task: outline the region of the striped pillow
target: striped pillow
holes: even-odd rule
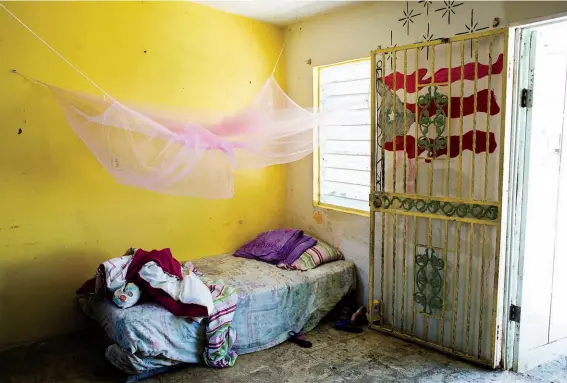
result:
[[[338,260],[343,260],[344,258],[343,254],[337,249],[332,246],[320,241],[319,240],[315,246],[307,250],[294,262],[290,265],[279,264],[278,267],[289,270],[297,270],[304,271],[313,269],[320,265]]]

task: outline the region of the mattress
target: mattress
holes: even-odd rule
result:
[[[289,331],[310,331],[319,323],[321,319],[333,309],[340,300],[356,288],[356,267],[348,261],[336,261],[305,272],[284,270],[263,262],[230,256],[222,256],[201,259],[193,262],[205,276],[219,278],[236,289],[239,297],[238,304],[232,323],[237,333],[237,339],[234,348],[238,354],[245,354],[268,348],[283,342],[289,337]]]
[[[193,264],[208,278],[219,279],[237,290],[239,299],[233,322],[238,337],[233,349],[240,355],[269,348],[286,341],[289,331],[310,331],[333,309],[340,300],[356,288],[356,272],[354,264],[347,261],[338,261],[326,264],[305,272],[282,270],[272,265],[254,260],[240,258],[228,255],[192,260]],[[150,369],[184,363],[201,363],[205,342],[205,324],[172,315],[159,305],[150,303],[139,304],[126,310],[119,309],[112,302],[82,298],[78,300],[85,313],[99,323],[113,343],[106,351],[106,358],[119,369],[132,374],[144,372]]]

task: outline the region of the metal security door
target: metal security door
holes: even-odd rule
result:
[[[493,367],[496,363],[501,205],[503,165],[505,95],[506,91],[507,30],[494,30],[486,32],[404,46],[381,49],[371,52],[372,89],[371,93],[372,159],[370,207],[370,265],[369,300],[371,328],[435,348],[441,351]]]

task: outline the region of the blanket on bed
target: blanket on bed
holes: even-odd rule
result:
[[[207,343],[203,356],[205,362],[209,367],[220,368],[232,367],[236,361],[237,355],[232,349],[236,339],[236,332],[232,324],[232,320],[237,307],[238,295],[236,291],[233,287],[225,285],[223,281],[218,279],[214,280],[204,277],[191,262],[186,262],[183,267],[185,272],[196,274],[200,277],[209,289],[213,298],[214,307],[213,311],[209,316],[206,331],[206,337]]]
[[[318,242],[313,238],[304,234],[303,231],[290,229],[281,229],[262,233],[252,241],[238,249],[234,255],[238,257],[260,260],[268,263],[275,264],[291,265],[294,262],[308,249],[314,246]]]

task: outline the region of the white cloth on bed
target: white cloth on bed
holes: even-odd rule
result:
[[[126,283],[126,274],[129,266],[132,260],[132,255],[124,255],[126,256],[117,257],[109,260],[102,263],[105,273],[106,288],[113,293],[118,289],[124,287]]]
[[[145,264],[139,272],[139,276],[147,282],[153,287],[164,291],[174,299],[183,303],[200,305],[206,307],[209,313],[212,313],[214,308],[213,299],[209,289],[199,277],[192,273],[185,275],[181,281],[176,277],[168,274],[154,261]],[[200,322],[201,318],[192,318]]]

